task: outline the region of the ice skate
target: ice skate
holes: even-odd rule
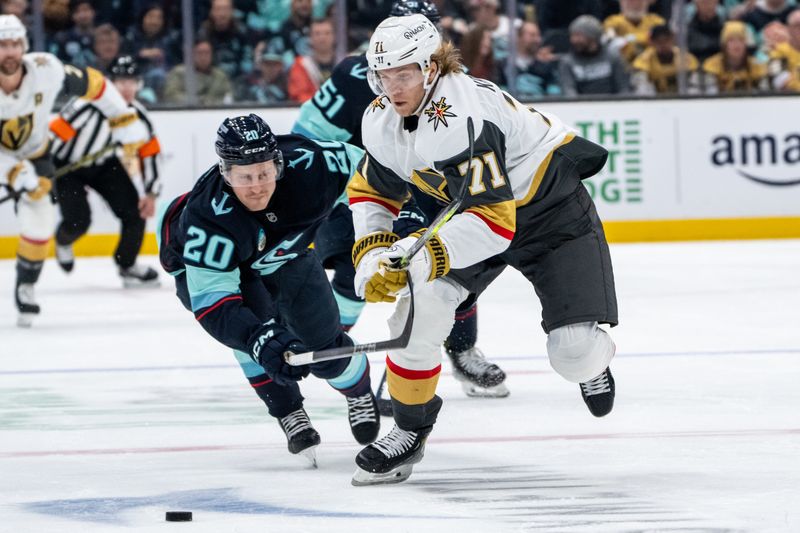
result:
[[[476,397],[501,398],[508,396],[510,392],[504,383],[506,376],[503,370],[495,364],[488,361],[480,349],[474,346],[457,354],[446,350],[453,366],[454,377],[461,383],[462,388],[467,396]]]
[[[74,253],[72,245],[61,245],[56,242],[55,253],[57,262],[59,266],[64,272],[69,273],[74,269]]]
[[[370,391],[362,396],[346,398],[348,410],[348,418],[352,433],[358,443],[364,445],[374,442],[379,433],[380,427],[380,419],[377,402],[373,393]]]
[[[597,417],[602,417],[610,413],[613,407],[615,395],[615,383],[609,367],[596,377],[589,381],[584,383],[580,383],[581,394],[587,406],[592,414]]]
[[[317,469],[316,452],[316,448],[321,442],[320,436],[311,424],[306,412],[302,407],[286,416],[278,419],[279,424],[287,438],[288,449],[290,453],[295,455],[299,454],[307,458],[313,467]]]
[[[158,279],[158,273],[151,267],[135,264],[127,268],[120,268],[119,273],[123,281],[123,286],[126,288],[153,287],[157,287],[161,285]]]
[[[416,431],[405,431],[395,425],[387,435],[361,450],[356,459],[357,469],[352,479],[352,485],[359,486],[400,483],[408,479],[412,472],[413,465],[421,461],[424,455],[425,442],[433,427],[429,427]]]
[[[25,283],[21,283],[16,286],[15,293],[15,300],[17,308],[19,312],[17,323],[18,327],[27,328],[31,327],[33,320],[40,312],[40,306],[35,302],[34,289],[33,284]]]

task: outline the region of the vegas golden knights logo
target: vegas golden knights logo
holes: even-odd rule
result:
[[[447,182],[445,178],[442,174],[431,169],[426,168],[421,170],[414,170],[411,177],[412,183],[418,187],[422,192],[439,200],[445,202],[451,202],[447,192]]]
[[[30,137],[33,127],[33,113],[30,114],[0,121],[0,145],[10,150],[15,151],[21,148],[27,141]]]

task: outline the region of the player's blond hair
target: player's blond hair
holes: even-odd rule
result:
[[[454,73],[463,72],[460,53],[452,43],[448,41],[442,43],[435,53],[431,55],[431,61],[436,63],[439,67],[441,76]]]

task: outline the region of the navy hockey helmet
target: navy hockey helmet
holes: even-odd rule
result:
[[[283,176],[283,158],[282,153],[279,149],[277,139],[266,122],[260,116],[252,114],[230,118],[226,118],[218,128],[215,149],[219,159],[220,172],[225,176],[233,165],[248,165],[273,160],[277,169],[276,180]]]
[[[122,55],[115,58],[108,69],[109,78],[113,80],[120,78],[133,78],[137,79],[141,77],[141,74],[138,62],[135,58],[129,55]]]
[[[434,24],[438,24],[441,18],[439,11],[435,4],[426,0],[397,0],[391,5],[390,16],[406,16],[414,14],[422,14]]]

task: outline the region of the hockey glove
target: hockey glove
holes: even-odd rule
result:
[[[298,381],[309,375],[310,369],[309,365],[299,366],[291,366],[284,360],[284,353],[288,351],[296,353],[306,352],[307,350],[296,337],[285,328],[275,323],[274,319],[269,321],[259,333],[252,347],[251,356],[256,363],[263,367],[268,377],[280,385],[287,385],[294,381]]]
[[[141,168],[139,154],[139,150],[149,138],[146,128],[135,112],[133,112],[109,118],[108,122],[111,129],[112,140],[122,146],[119,156],[120,161],[130,177],[135,177],[141,174]]]
[[[439,237],[435,235],[428,240],[423,248],[411,260],[406,270],[417,282],[424,281],[432,281],[447,274],[450,269],[450,262],[446,247]],[[414,233],[408,237],[398,241],[389,249],[381,253],[377,260],[389,269],[389,265],[396,264],[400,258],[406,255],[409,248],[414,244],[424,231],[424,229]],[[402,286],[406,285],[405,279]]]
[[[12,190],[19,194],[25,193],[34,201],[41,199],[50,192],[52,185],[51,180],[39,176],[30,161],[24,160],[15,165],[8,173],[8,184]]]
[[[356,294],[370,303],[383,302],[392,302],[396,300],[395,293],[406,285],[406,273],[402,271],[389,271],[380,264],[379,257],[394,243],[400,238],[395,234],[390,232],[380,232],[367,235],[354,244],[352,253],[353,263],[356,269],[354,284]]]

